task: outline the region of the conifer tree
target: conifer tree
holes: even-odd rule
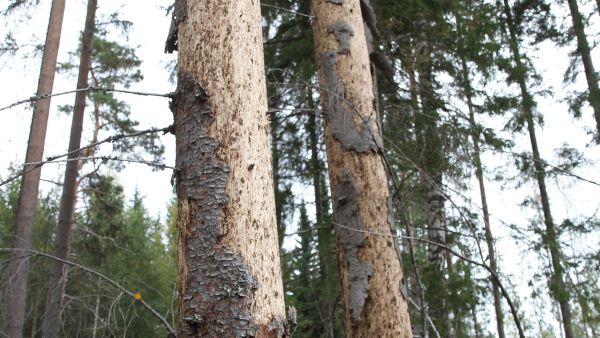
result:
[[[22,337],[26,303],[29,268],[29,260],[25,252],[16,252],[7,270],[12,291],[3,293],[0,300],[3,310],[0,316],[0,330],[9,336],[15,338]],[[20,187],[19,199],[14,229],[14,248],[27,250],[32,248],[31,237],[37,202],[41,169],[34,164],[28,164],[23,169],[24,173]],[[37,92],[37,97],[43,97],[52,93],[57,57],[60,41],[65,2],[64,0],[53,0],[49,20]],[[43,158],[43,154],[50,103],[50,96],[37,101],[34,109],[25,163],[31,163],[40,162]]]

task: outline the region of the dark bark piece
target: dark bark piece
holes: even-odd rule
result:
[[[365,244],[364,230],[365,231],[362,219],[358,211],[358,189],[350,171],[344,169],[334,189],[335,200],[333,218],[335,223],[344,226],[337,229],[336,234],[338,241],[343,252],[344,261],[340,264],[344,264],[348,270],[349,296],[349,305],[353,319],[356,321],[363,319],[363,309],[369,290],[369,278],[373,273],[373,266],[371,262],[359,260],[358,250]]]

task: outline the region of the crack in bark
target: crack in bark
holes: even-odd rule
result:
[[[348,303],[351,313],[352,318],[356,321],[361,320],[363,316],[363,311],[369,291],[369,279],[373,273],[373,266],[372,262],[366,261],[361,261],[358,256],[358,251],[360,247],[364,246],[365,242],[363,222],[358,209],[358,190],[351,172],[347,169],[343,169],[339,181],[335,186],[335,207],[333,217],[335,223],[344,225],[344,228],[340,228],[336,230],[336,235],[342,251],[343,264],[347,265],[349,292],[348,291],[349,298]]]

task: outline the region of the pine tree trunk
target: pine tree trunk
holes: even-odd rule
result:
[[[417,162],[421,171],[421,183],[426,200],[426,219],[428,246],[428,263],[424,276],[426,287],[426,298],[429,315],[435,322],[437,331],[442,336],[449,336],[452,326],[449,320],[449,310],[446,299],[446,283],[445,273],[450,267],[450,262],[443,247],[446,245],[445,194],[443,190],[443,152],[441,140],[438,130],[439,113],[437,101],[433,87],[433,68],[429,38],[426,34],[428,28],[423,20],[420,37],[415,46],[416,68],[418,72],[417,90],[422,109],[415,114],[414,122],[417,141],[420,146]],[[432,328],[430,334],[435,335],[434,328]]]
[[[498,275],[496,256],[494,245],[494,238],[491,229],[489,213],[481,155],[479,133],[476,122],[473,101],[472,103],[473,92],[467,63],[464,57],[464,53],[467,47],[461,42],[459,42],[459,52],[461,59],[462,83],[469,113],[469,120],[471,131],[471,137],[473,141],[473,161],[475,165],[475,174],[477,178],[479,186],[485,232],[486,242],[488,249],[489,261],[490,267],[495,274]],[[504,316],[501,305],[502,300],[498,284],[492,277],[491,279],[497,327],[498,338],[505,338],[504,323]],[[455,14],[457,29],[464,29],[461,20],[460,14]],[[463,33],[468,35],[468,32]]]
[[[565,334],[565,338],[574,338],[570,303],[570,296],[569,292],[566,288],[564,280],[564,270],[561,263],[561,257],[560,246],[551,212],[549,197],[547,191],[545,179],[545,169],[539,152],[533,116],[533,109],[534,103],[533,98],[528,90],[526,80],[526,73],[520,71],[517,80],[520,87],[522,99],[522,112],[525,118],[528,130],[532,150],[533,162],[540,194],[543,216],[546,229],[543,240],[544,245],[548,249],[550,253],[553,270],[551,278],[551,294],[559,303],[562,316],[563,328]],[[510,40],[509,42],[515,65],[518,69],[526,69],[521,59],[515,25],[508,0],[504,0],[504,13],[506,17]]]
[[[81,91],[76,93],[69,145],[69,153],[68,157],[71,161],[67,162],[59,212],[59,216],[55,241],[55,256],[63,260],[68,259],[70,248],[70,239],[75,220],[75,208],[78,185],[79,163],[76,159],[80,156],[80,152],[75,150],[80,148],[87,92]],[[48,285],[48,290],[42,332],[43,338],[53,338],[58,337],[61,320],[62,303],[67,279],[67,265],[59,261],[54,260]],[[88,88],[88,75],[92,52],[93,32],[95,28],[95,16],[97,5],[97,0],[88,0],[85,27],[83,31],[77,89]]]
[[[596,122],[597,133],[596,138],[597,143],[600,143],[600,89],[598,83],[598,77],[595,70],[592,59],[591,52],[587,39],[582,18],[576,0],[568,0],[574,31],[577,39],[578,53],[580,54],[584,68],[589,91],[588,101],[593,109]]]
[[[8,290],[3,296],[4,313],[0,320],[0,330],[12,338],[17,338],[22,336],[24,322],[30,264],[27,252],[15,252],[6,271],[10,279]],[[24,165],[24,173],[21,184],[15,223],[15,235],[14,249],[32,249],[32,233],[38,197],[41,168],[36,168],[35,164]],[[59,47],[65,4],[65,0],[53,0],[45,44],[37,92],[37,96],[44,96],[52,93],[58,51]],[[42,161],[51,97],[36,101],[34,110],[25,160],[26,164]]]
[[[317,244],[319,259],[320,284],[321,288],[320,293],[321,309],[323,324],[323,333],[322,337],[329,338],[334,338],[334,321],[333,314],[335,295],[332,286],[334,280],[331,269],[334,257],[332,257],[333,239],[331,228],[328,227],[324,220],[323,189],[322,183],[323,177],[323,171],[318,149],[319,139],[317,132],[317,126],[316,111],[312,111],[309,116],[307,127],[311,154],[310,162],[315,198]],[[309,110],[315,108],[312,96],[312,89],[309,88],[307,98]]]
[[[336,1],[332,0],[312,0],[312,9],[322,104],[325,112],[325,136],[334,211],[333,216],[336,235],[341,279],[346,337],[412,337],[407,305],[400,288],[403,278],[394,238],[391,231],[389,196],[386,174],[381,154],[382,150],[381,134],[377,122],[369,60],[359,0]]]
[[[175,1],[174,24],[177,44],[170,38],[167,42],[167,51],[179,50],[178,88],[172,103],[175,119],[178,210],[179,302],[180,317],[177,337],[281,337],[290,335],[293,320],[286,322],[285,315],[273,192],[272,171],[268,139],[267,102],[262,47],[260,3],[252,0],[226,0],[184,1]]]
[[[491,229],[488,204],[483,173],[483,168],[481,160],[480,142],[476,124],[473,105],[471,95],[470,85],[466,91],[467,104],[469,112],[470,125],[471,129],[471,136],[473,140],[474,152],[475,173],[479,184],[480,198],[482,205],[482,209],[485,232],[486,242],[488,249],[489,261],[490,267],[494,273],[498,274],[496,255],[494,245],[494,238]],[[494,306],[496,318],[498,338],[505,338],[504,325],[504,317],[501,305],[502,300],[498,285],[492,277],[492,287],[494,302]],[[469,81],[467,78],[465,81]]]

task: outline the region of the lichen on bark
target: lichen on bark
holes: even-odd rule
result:
[[[229,167],[218,158],[219,142],[209,134],[214,118],[210,100],[200,83],[189,74],[182,74],[179,79],[178,86],[171,105],[175,116],[175,127],[177,150],[177,192],[179,201],[178,216],[180,270],[184,272],[180,281],[180,291],[183,296],[183,301],[180,305],[180,336],[224,336],[247,337],[255,336],[257,329],[250,312],[254,292],[258,287],[258,283],[241,256],[220,242],[222,236],[221,227],[223,209],[229,200],[226,191]]]
[[[363,315],[363,310],[369,291],[369,279],[373,273],[373,266],[370,261],[360,261],[358,250],[365,244],[364,227],[362,219],[358,209],[358,190],[353,175],[347,168],[342,171],[334,190],[335,201],[333,217],[334,221],[338,226],[336,230],[336,235],[343,254],[343,263],[348,271],[349,299],[349,306],[352,318],[356,321],[362,319]]]
[[[339,21],[331,25],[328,29],[328,33],[334,34],[339,44],[337,51],[338,54],[346,54],[350,53],[350,39],[354,36],[354,32],[351,25],[345,21]]]
[[[328,121],[328,125],[334,138],[339,141],[344,149],[353,151],[362,152],[377,151],[382,148],[382,141],[372,120],[368,117],[362,116],[359,112],[354,110],[347,100],[344,86],[338,77],[337,70],[337,53],[334,51],[326,51],[321,54],[319,59],[324,77],[325,88],[328,98],[327,102],[326,117]],[[362,128],[359,129],[352,116],[357,115],[362,119]]]

